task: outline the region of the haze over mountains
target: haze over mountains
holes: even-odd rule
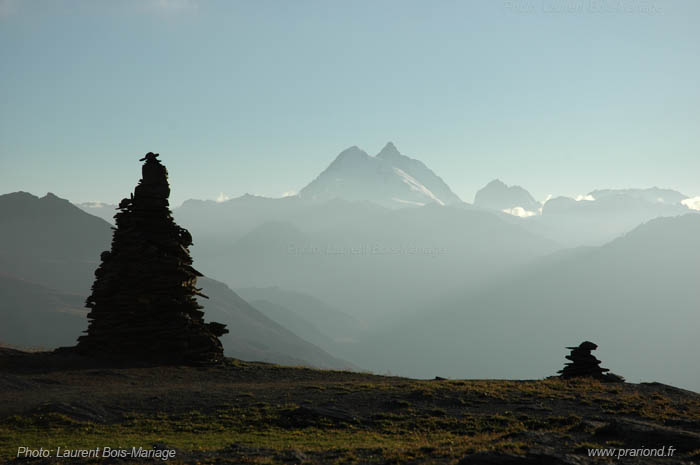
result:
[[[103,220],[87,214],[65,200],[49,194],[42,198],[22,192],[0,196],[0,261],[6,274],[0,274],[0,342],[13,345],[45,348],[72,345],[88,324],[84,302],[92,284],[101,252],[109,249],[111,238],[111,226]],[[230,333],[221,338],[227,355],[243,359],[328,368],[353,368],[352,364],[334,357],[271,320],[241,298],[224,284],[205,277],[198,282],[210,299],[199,299],[208,321],[218,321],[228,325]]]
[[[364,353],[354,356],[371,361],[370,369],[420,377],[441,376],[456,377],[465,370],[478,378],[523,378],[548,376],[561,364],[562,354],[552,349],[571,345],[570,341],[594,340],[600,345],[599,355],[608,367],[625,375],[629,381],[672,380],[674,384],[698,390],[700,385],[696,361],[700,346],[697,334],[700,303],[700,248],[696,245],[700,232],[700,214],[688,214],[680,217],[656,219],[601,247],[567,249],[533,261],[526,270],[514,270],[475,292],[462,292],[446,296],[420,315],[397,322],[395,326],[382,328],[355,347]],[[409,350],[412,357],[404,357]]]
[[[517,222],[534,233],[551,239],[566,247],[602,245],[654,218],[680,215],[690,212],[692,204],[688,196],[670,189],[662,189],[655,187],[643,189],[611,189],[595,190],[575,198],[561,196],[549,199],[541,203],[537,201],[521,186],[508,186],[499,180],[494,180],[476,193],[474,206],[494,211],[499,211],[523,220]]]
[[[551,199],[543,205],[541,216],[535,218],[535,222],[527,226],[532,230],[569,246],[588,245],[601,245],[633,229],[640,224],[656,218],[682,215],[692,211],[676,198],[688,199],[684,195],[674,191],[650,188],[648,189],[628,189],[597,191],[590,192],[584,198],[579,200],[563,197]]]
[[[321,174],[295,196],[275,199],[248,195],[222,202],[191,200],[172,211],[176,221],[192,233],[194,267],[218,281],[204,280],[207,318],[238,328],[223,340],[229,354],[244,358],[328,367],[350,366],[412,376],[530,378],[551,375],[563,364],[563,347],[589,339],[598,343],[604,364],[632,380],[656,380],[700,390],[700,377],[692,367],[700,346],[692,334],[699,326],[700,293],[696,284],[700,271],[699,247],[700,219],[692,198],[668,188],[597,189],[576,198],[556,197],[540,203],[524,188],[494,180],[478,192],[472,205],[461,201],[436,173],[417,160],[404,156],[390,142],[374,157],[354,146],[341,152]],[[109,225],[52,196],[42,199],[21,193],[0,197],[1,260],[11,275],[3,279],[24,279],[44,287],[31,292],[43,308],[70,309],[75,317],[74,296],[86,294],[100,253],[109,244]],[[94,205],[80,205],[87,212],[107,213]],[[53,211],[47,217],[41,207]]]
[[[481,284],[497,274],[557,248],[552,242],[534,235],[521,227],[502,220],[490,213],[458,207],[444,207],[433,204],[415,208],[389,209],[370,204],[334,200],[327,203],[295,206],[299,214],[282,218],[265,217],[239,237],[225,230],[211,230],[201,218],[195,222],[181,210],[176,213],[178,221],[192,231],[199,240],[192,249],[193,255],[205,274],[218,277],[231,286],[244,287],[260,287],[277,286],[313,295],[366,322],[373,321],[401,312],[421,301],[429,302],[448,291]],[[245,210],[249,207],[244,202],[231,210],[234,204],[228,205],[228,214],[236,217],[239,210]]]
[[[497,179],[492,181],[476,193],[474,201],[475,206],[488,209],[507,212],[516,216],[535,216],[542,205],[534,199],[530,193],[520,186],[509,186]]]
[[[640,224],[658,217],[679,215],[700,209],[700,197],[690,198],[684,194],[670,189],[656,188],[597,189],[576,197],[552,196],[542,202],[538,201],[523,187],[515,185],[509,186],[497,178],[476,192],[473,205],[463,202],[438,175],[418,160],[402,155],[393,143],[389,142],[375,157],[354,146],[342,151],[319,176],[302,189],[298,195],[277,199],[247,195],[224,202],[189,200],[174,210],[176,215],[193,224],[197,224],[211,236],[227,234],[227,242],[251,231],[265,221],[284,221],[304,215],[306,221],[298,220],[307,227],[314,227],[319,220],[311,210],[332,201],[343,201],[349,203],[368,202],[373,205],[349,207],[355,209],[383,207],[393,209],[423,206],[432,204],[465,207],[472,206],[483,210],[509,214],[504,219],[566,247],[601,245],[633,229]],[[116,200],[111,203],[93,202],[78,204],[83,210],[112,222]],[[321,218],[321,223],[327,223],[329,219]],[[234,215],[237,221],[232,221],[229,215]]]
[[[84,202],[74,204],[81,209],[93,215],[103,219],[108,222],[112,224],[114,223],[114,216],[118,205],[101,202]]]

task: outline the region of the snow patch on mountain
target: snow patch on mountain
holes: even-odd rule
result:
[[[351,147],[341,152],[331,164],[315,179],[299,192],[299,198],[320,201],[324,201],[338,198],[350,201],[369,201],[390,208],[424,205],[430,203],[445,205],[461,203],[461,201],[444,182],[441,178],[421,162],[401,154],[390,141],[376,156],[371,156],[356,146]]]
[[[437,197],[427,188],[411,176],[409,175],[399,168],[393,167],[393,171],[401,177],[404,183],[405,183],[409,186],[411,190],[421,193],[428,197],[440,205],[445,205],[445,203]]]
[[[518,206],[502,210],[502,212],[515,216],[519,217],[524,218],[530,217],[538,215],[538,213],[534,211],[526,210],[523,207]]]

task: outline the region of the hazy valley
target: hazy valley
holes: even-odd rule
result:
[[[561,366],[562,347],[588,339],[599,343],[604,363],[631,380],[655,380],[699,390],[700,380],[692,365],[700,348],[693,323],[700,299],[696,282],[700,272],[700,253],[694,244],[700,232],[700,218],[685,194],[656,188],[593,191],[579,199],[553,198],[542,204],[523,189],[494,181],[476,194],[474,203],[462,202],[436,174],[420,162],[400,154],[393,144],[388,144],[375,158],[355,147],[344,151],[297,196],[273,199],[248,195],[222,202],[191,200],[172,210],[175,220],[192,232],[194,265],[209,278],[199,282],[210,299],[200,299],[208,318],[228,324],[233,331],[222,339],[228,355],[243,359],[324,367],[361,369],[416,377],[535,378],[551,375]],[[81,300],[87,295],[100,252],[109,248],[111,229],[107,221],[115,206],[80,205],[84,211],[52,195],[40,198],[20,193],[0,196],[4,303],[1,341],[16,346],[69,346],[86,326]],[[50,335],[39,329],[45,321],[55,321]]]

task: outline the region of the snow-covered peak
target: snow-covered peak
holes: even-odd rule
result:
[[[299,192],[299,196],[306,199],[319,200],[327,200],[338,198],[353,201],[370,201],[386,206],[395,207],[433,203],[441,205],[462,202],[443,181],[421,162],[401,154],[393,143],[389,142],[374,158],[358,147],[354,146],[342,151],[329,166],[313,181]]]

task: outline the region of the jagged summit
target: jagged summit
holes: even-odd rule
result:
[[[499,179],[495,179],[478,191],[475,196],[474,205],[479,207],[484,208],[502,211],[515,209],[519,207],[526,211],[533,212],[537,212],[541,205],[532,196],[528,191],[521,187],[516,185],[512,186],[507,185]]]
[[[389,141],[376,156],[378,158],[389,159],[401,157],[404,157],[397,149],[393,142]]]
[[[401,154],[392,142],[388,142],[376,156],[372,157],[356,145],[342,151],[328,167],[313,181],[299,192],[299,196],[306,199],[327,201],[336,198],[352,201],[369,201],[393,208],[414,205],[424,205],[430,203],[442,205],[462,202],[438,176],[421,162]]]

